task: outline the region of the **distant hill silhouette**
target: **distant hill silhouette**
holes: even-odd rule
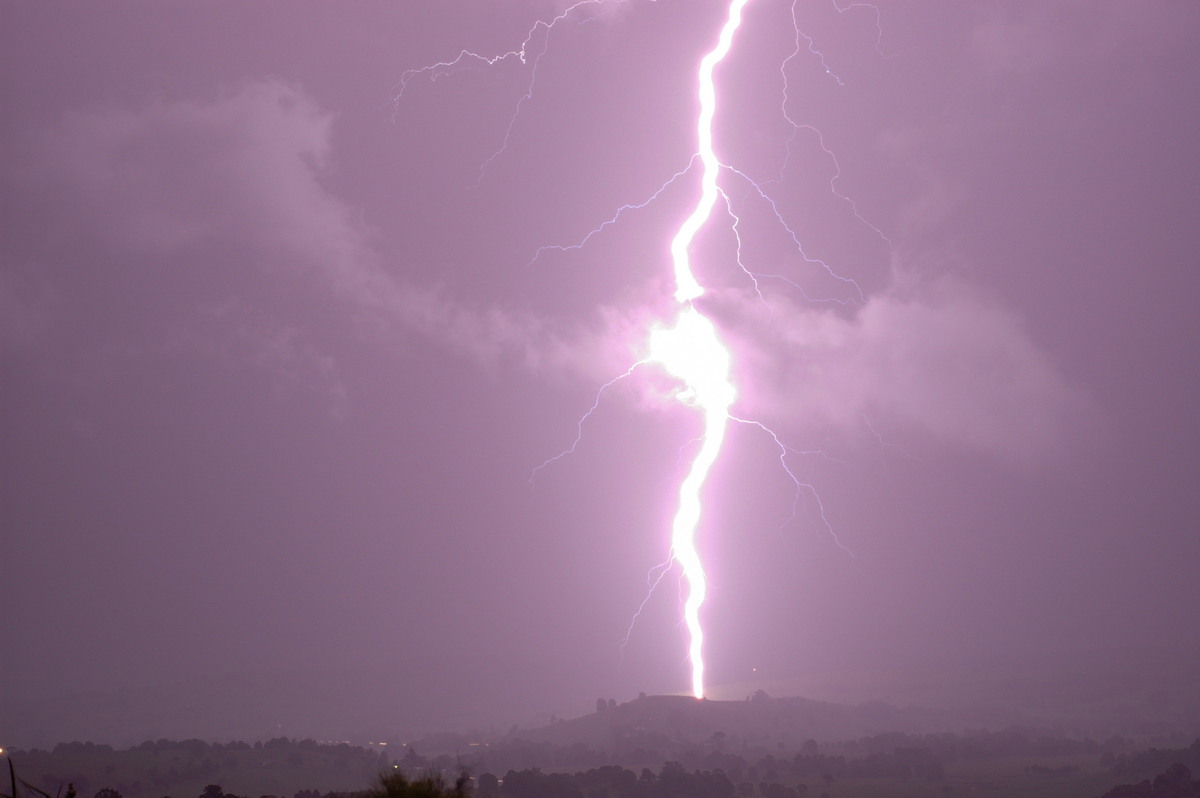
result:
[[[944,721],[939,712],[923,709],[900,709],[881,702],[871,702],[853,706],[801,698],[773,698],[760,693],[745,701],[719,701],[674,695],[647,696],[581,717],[557,722],[547,726],[514,732],[513,736],[528,740],[552,742],[558,745],[581,744],[600,749],[624,749],[664,739],[672,743],[709,743],[718,732],[732,746],[743,742],[784,741],[798,746],[808,739],[849,739],[901,729],[912,731],[938,728]]]

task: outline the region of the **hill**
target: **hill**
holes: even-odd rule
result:
[[[808,739],[850,739],[900,730],[915,732],[941,730],[948,720],[940,712],[915,708],[900,709],[881,702],[847,705],[796,697],[774,699],[761,692],[744,701],[697,700],[689,696],[669,695],[642,696],[625,704],[610,706],[591,714],[513,733],[523,739],[566,745],[580,744],[597,749],[619,751],[666,742],[672,745],[707,743],[716,738],[747,744],[779,743],[796,748]]]

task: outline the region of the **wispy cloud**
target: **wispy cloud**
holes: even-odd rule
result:
[[[742,402],[749,410],[801,424],[860,426],[862,416],[934,435],[941,439],[1019,460],[1036,460],[1056,453],[1080,425],[1092,421],[1094,411],[1085,395],[1069,383],[1027,332],[1018,317],[953,278],[942,278],[922,285],[908,285],[902,280],[850,311],[773,304],[769,323],[753,308],[742,307],[734,324],[741,349],[752,354],[742,379],[752,386]]]
[[[380,252],[355,208],[322,182],[335,167],[332,152],[333,117],[300,88],[276,81],[257,81],[209,101],[162,102],[140,108],[79,112],[70,115],[41,145],[39,166],[65,209],[64,223],[83,227],[110,255],[124,258],[149,273],[180,273],[179,290],[186,290],[183,273],[233,273],[227,285],[215,288],[215,294],[244,301],[248,274],[265,275],[279,293],[299,281],[319,286],[378,330],[397,330],[429,336],[443,345],[483,358],[509,357],[530,366],[567,359],[565,349],[545,323],[528,314],[456,302],[445,289],[406,279],[404,264]],[[192,310],[215,307],[198,301]]]
[[[229,322],[248,358],[295,381],[300,374],[327,386],[339,409],[348,401],[334,357],[299,322],[275,311],[256,317],[245,309],[297,282],[318,287],[378,334],[414,334],[487,363],[499,362],[602,380],[627,368],[654,312],[654,300],[639,294],[625,308],[597,307],[591,316],[569,322],[542,318],[531,311],[457,301],[451,288],[419,283],[405,277],[405,266],[381,251],[355,209],[323,182],[336,163],[332,145],[335,119],[300,88],[275,81],[259,81],[213,99],[73,114],[44,145],[43,154],[77,211],[110,246],[129,252],[149,270],[210,270],[217,259],[278,284],[255,297],[236,281],[216,292],[222,299],[192,303],[200,320]],[[850,311],[796,305],[774,298],[770,314],[757,302],[725,300],[726,323],[742,354],[742,406],[801,424],[808,420],[850,425],[865,413],[969,446],[1019,459],[1056,450],[1087,402],[1061,375],[1013,315],[960,282],[945,278],[923,283],[900,280]],[[937,191],[933,208],[914,208],[919,227],[947,215],[953,192]]]

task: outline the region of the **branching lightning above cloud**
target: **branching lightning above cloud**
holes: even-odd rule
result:
[[[600,387],[590,408],[580,417],[572,444],[534,469],[530,481],[543,469],[575,451],[584,434],[584,425],[600,405],[605,390],[630,377],[639,366],[657,365],[680,385],[673,398],[699,411],[704,423],[698,449],[679,484],[677,509],[672,520],[669,558],[653,570],[649,586],[651,594],[674,563],[679,565],[686,590],[681,611],[687,632],[692,694],[699,699],[705,695],[702,609],[708,590],[706,573],[697,543],[704,486],[722,449],[730,422],[745,424],[767,433],[779,451],[779,462],[795,488],[797,500],[803,491],[813,494],[821,522],[839,547],[850,553],[836,535],[812,486],[798,479],[787,463],[788,455],[796,453],[766,424],[730,415],[738,394],[733,375],[733,355],[714,322],[697,302],[706,292],[693,268],[693,250],[698,234],[709,224],[720,199],[737,245],[735,261],[763,302],[760,280],[777,279],[797,290],[806,301],[857,305],[864,301],[863,291],[854,280],[839,275],[825,262],[809,255],[772,196],[746,172],[723,163],[717,155],[714,133],[718,96],[714,73],[730,53],[749,0],[730,0],[722,26],[711,49],[701,57],[696,71],[698,108],[694,129],[696,148],[687,164],[670,176],[645,200],[625,204],[573,244],[544,244],[533,255],[530,264],[551,253],[566,254],[583,248],[628,213],[643,210],[699,165],[699,183],[693,204],[667,245],[672,266],[674,310],[670,321],[652,324],[642,358]],[[748,185],[750,195],[769,208],[770,215],[790,239],[803,263],[816,266],[835,284],[846,286],[841,296],[813,296],[789,275],[756,271],[743,263],[740,219],[729,193],[719,184],[722,173]],[[490,66],[512,58],[530,67],[528,83],[507,124],[501,146],[484,160],[479,175],[505,151],[523,104],[532,97],[538,65],[554,27],[607,0],[585,0],[572,4],[552,20],[535,22],[518,48],[489,57],[464,50],[454,59],[411,70],[402,75],[397,102],[412,79],[423,76],[433,79],[468,66]],[[830,77],[841,84],[809,37],[799,31],[792,3],[792,21],[797,30],[794,52],[784,61],[783,116],[792,128],[793,140],[802,127],[787,114],[787,63],[799,53],[802,39]],[[835,189],[836,173],[829,190],[849,204],[858,220],[866,224],[854,203]],[[626,641],[645,604],[644,599],[626,633]],[[770,182],[780,182],[787,167],[786,158],[779,177]],[[833,155],[821,140],[821,149],[832,159]]]
[[[536,86],[538,67],[547,50],[549,36],[555,27],[572,18],[583,9],[615,3],[624,3],[630,0],[578,0],[549,20],[538,20],[534,22],[517,48],[488,56],[464,49],[455,58],[408,70],[402,74],[393,102],[397,106],[413,79],[424,77],[434,80],[457,71],[473,67],[490,67],[505,61],[515,60],[529,67],[529,76],[524,92],[518,100],[506,126],[501,143],[480,165],[476,187],[482,181],[488,166],[507,150],[515,126],[525,104],[532,99]],[[540,33],[542,42],[537,46]]]

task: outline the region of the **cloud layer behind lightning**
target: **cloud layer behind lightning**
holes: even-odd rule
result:
[[[1200,8],[1168,0],[1044,3],[912,1],[753,0],[715,77],[716,204],[685,252],[702,297],[678,302],[670,243],[704,191],[698,140],[698,65],[728,17],[729,0],[627,0],[310,4],[282,16],[251,3],[204,15],[192,5],[133,1],[124,14],[54,1],[6,6],[3,47],[7,144],[0,260],[0,370],[5,388],[0,473],[4,525],[6,681],[22,693],[0,697],[0,735],[25,748],[76,738],[134,745],[150,736],[244,739],[494,727],[588,711],[597,697],[689,691],[684,581],[669,538],[683,483],[707,438],[691,365],[653,360],[692,331],[726,353],[735,394],[721,451],[703,485],[695,542],[705,569],[703,693],[738,700],[757,690],[843,702],[904,695],[905,678],[975,690],[1032,662],[1122,703],[1100,674],[1109,663],[1146,683],[1153,660],[1194,673],[1197,491],[1196,301],[1182,277],[1194,274],[1200,185],[1189,173],[1200,106],[1179,100],[1196,69]]]

